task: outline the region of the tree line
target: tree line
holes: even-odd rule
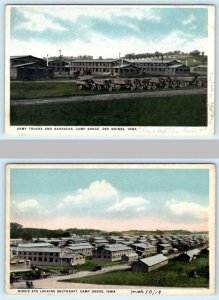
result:
[[[86,229],[70,228],[65,230],[61,229],[54,230],[50,229],[36,228],[25,228],[20,224],[12,222],[10,225],[10,238],[12,239],[21,238],[26,241],[30,240],[33,238],[53,238],[70,237],[74,234],[79,236],[83,235],[100,236],[119,236],[125,233],[129,235],[144,235],[149,234],[153,235],[153,234],[157,235],[172,234],[179,235],[192,234],[192,232],[185,230],[158,230],[152,231],[142,230],[118,231],[110,231],[110,232],[94,229]],[[197,232],[200,233],[207,233],[205,232]]]

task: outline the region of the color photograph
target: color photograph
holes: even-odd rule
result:
[[[214,63],[215,9],[213,5],[88,5],[6,5],[6,133],[18,135],[64,135],[87,136],[141,136],[166,135],[209,135],[214,133]]]
[[[8,164],[7,169],[6,252],[6,289],[8,294],[19,295],[44,293],[50,295],[56,294],[119,295],[214,295],[215,285],[215,166],[211,164]]]

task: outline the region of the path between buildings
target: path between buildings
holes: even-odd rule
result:
[[[65,103],[72,102],[95,101],[103,101],[112,100],[141,98],[154,97],[170,97],[174,96],[195,95],[200,95],[207,94],[207,88],[200,88],[198,89],[182,89],[178,90],[160,91],[151,91],[135,93],[130,93],[108,94],[102,94],[86,96],[63,97],[57,98],[32,99],[22,100],[11,100],[10,102],[12,106],[23,105],[39,105],[44,104]]]
[[[92,276],[109,272],[121,270],[126,270],[130,268],[131,268],[131,266],[127,264],[123,265],[113,266],[103,268],[102,270],[94,272],[92,271],[82,271],[75,274],[60,276],[51,277],[43,279],[37,280],[32,280],[34,288],[53,289],[61,289],[78,288],[82,288],[82,284],[84,286],[91,287],[91,285],[87,284],[76,283],[66,282],[59,282],[59,279],[60,280],[83,277],[88,276]],[[23,281],[21,282],[17,282],[13,284],[13,288],[15,289],[19,289],[26,288],[26,283],[27,282]],[[96,288],[100,288],[100,286],[95,284]],[[106,288],[106,286],[103,287]]]

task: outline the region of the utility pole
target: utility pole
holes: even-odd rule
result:
[[[61,74],[62,67],[61,60],[61,50],[59,50],[60,58],[60,76]]]
[[[164,72],[163,67],[163,54],[161,52],[162,64],[162,77],[163,75],[163,70]]]
[[[121,62],[120,57],[121,53],[119,53],[119,72],[118,72],[120,76],[120,72]]]

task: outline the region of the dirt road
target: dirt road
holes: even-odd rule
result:
[[[175,96],[194,95],[200,95],[207,94],[207,88],[201,88],[197,89],[186,89],[162,91],[151,91],[135,93],[130,93],[108,94],[102,94],[86,96],[63,97],[57,98],[32,99],[24,100],[11,100],[10,103],[12,106],[23,105],[39,105],[43,104],[66,103],[71,102],[94,101],[103,101],[121,99],[128,99],[154,97],[171,97]]]
[[[68,275],[64,276],[59,276],[46,278],[44,279],[36,280],[32,280],[34,288],[58,289],[81,288],[82,284],[84,286],[90,287],[90,285],[88,284],[75,283],[67,282],[59,282],[59,279],[60,280],[83,277],[88,276],[92,276],[109,272],[121,270],[125,270],[130,269],[130,265],[126,264],[124,265],[112,266],[103,268],[102,270],[94,272],[90,271],[82,271],[75,274]],[[21,281],[23,282],[17,282],[13,284],[13,289],[19,289],[26,288],[26,284],[25,281]],[[97,284],[96,287],[101,288]]]

